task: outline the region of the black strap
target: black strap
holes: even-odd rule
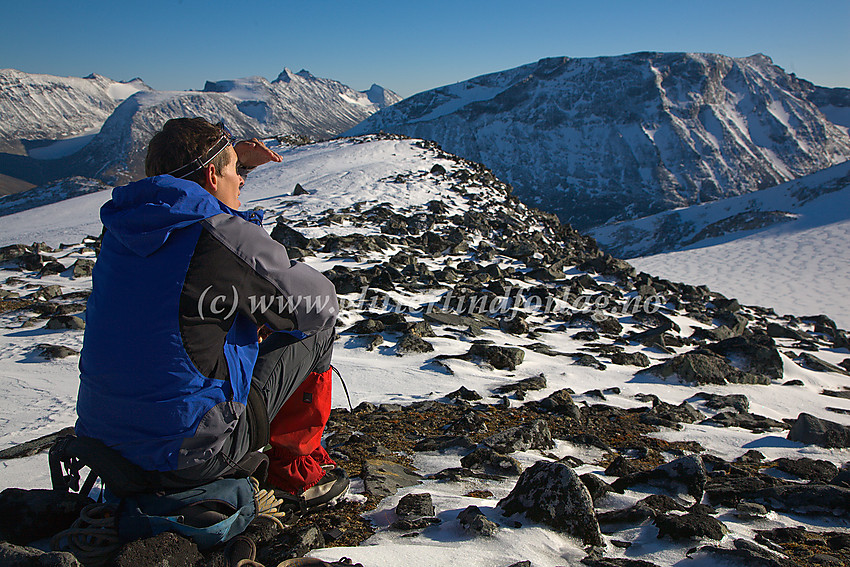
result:
[[[270,437],[270,425],[266,401],[264,397],[253,381],[252,381],[247,400],[246,409],[246,417],[248,422],[249,438],[249,452],[261,450],[269,443]]]

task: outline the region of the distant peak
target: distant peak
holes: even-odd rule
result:
[[[284,82],[290,82],[296,75],[288,68],[284,68],[278,76],[276,80]]]
[[[762,53],[757,53],[745,58],[746,60],[754,63],[758,63],[770,65],[774,64],[773,60],[768,56]]]
[[[313,75],[306,69],[301,69],[296,75],[306,79],[314,79],[312,80],[318,79]]]

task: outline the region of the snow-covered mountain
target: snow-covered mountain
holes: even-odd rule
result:
[[[0,74],[0,152],[24,155],[39,142],[58,140],[79,135],[101,126],[121,101],[137,92],[151,90],[139,78],[128,82],[119,82],[94,74],[84,78],[25,73],[14,69],[1,69]],[[30,141],[29,148],[24,143]]]
[[[443,152],[432,143],[384,135],[281,148],[283,162],[266,164],[251,173],[241,196],[246,206],[266,209],[265,228],[296,257],[328,275],[342,300],[333,362],[347,383],[355,410],[349,413],[344,392],[334,383],[333,413],[323,442],[353,479],[350,499],[339,508],[305,518],[329,539],[314,538],[299,551],[330,561],[345,556],[370,567],[506,566],[525,561],[541,566],[577,565],[714,566],[839,564],[848,560],[850,404],[845,386],[850,365],[847,336],[827,318],[777,317],[769,292],[762,297],[764,307],[743,305],[703,286],[681,284],[636,272],[629,264],[600,253],[592,239],[519,202],[487,168]],[[7,216],[0,230],[0,450],[74,424],[79,360],[92,262],[96,257],[99,207],[110,196],[104,191]],[[542,461],[573,480],[571,493],[543,482],[546,501],[508,516],[502,500],[523,481],[517,475]],[[49,488],[46,453],[0,461],[0,488]],[[589,548],[576,533],[535,516],[544,507],[560,511],[561,520],[579,508],[590,517],[600,544]],[[427,517],[401,522],[400,499],[412,493],[434,505]],[[801,291],[824,275],[801,270],[798,281]],[[460,517],[471,505],[479,510],[477,531]],[[380,470],[396,484],[381,493]],[[800,423],[812,424],[811,437],[800,437]],[[767,275],[741,271],[744,283]],[[831,291],[835,299],[847,294],[840,282]],[[828,421],[832,429],[818,437],[816,428]],[[267,547],[270,535],[258,544],[258,559]],[[800,249],[803,261],[818,249]]]
[[[811,93],[827,94],[785,72],[763,54],[739,59],[714,54],[645,52],[621,56],[574,59],[565,57],[545,59],[531,64],[420,93],[374,115],[348,132],[352,134],[383,131],[436,140],[449,151],[485,164],[514,186],[516,194],[527,203],[557,213],[561,219],[583,229],[616,219],[630,219],[669,209],[767,188],[847,160],[850,155],[850,137],[845,129],[826,118],[843,112],[835,105],[819,99],[824,111],[807,98]]]
[[[123,93],[126,99],[119,105],[111,98],[112,104],[75,97],[73,108],[61,87],[49,90],[32,88],[0,102],[0,114],[9,106],[20,107],[15,118],[21,131],[31,135],[39,121],[40,107],[50,107],[58,113],[79,114],[87,119],[74,128],[60,124],[40,134],[41,138],[50,138],[50,132],[57,132],[55,138],[92,129],[92,135],[79,147],[71,147],[66,140],[62,148],[40,148],[26,156],[0,154],[0,188],[5,176],[41,186],[63,177],[84,176],[116,184],[143,177],[144,148],[152,135],[171,117],[200,116],[214,122],[223,120],[235,135],[242,137],[290,136],[323,139],[332,137],[360,122],[373,113],[399,100],[398,95],[377,85],[364,92],[358,92],[336,81],[316,77],[304,70],[294,73],[286,68],[274,82],[258,77],[207,83],[203,91],[155,91],[147,88],[130,91],[132,84],[121,85],[102,78],[67,80],[73,83],[103,85],[102,92]],[[26,73],[13,72],[29,85],[34,82]]]
[[[603,248],[623,253],[636,268],[663,277],[692,284],[706,284],[716,291],[737,298],[743,302],[770,305],[779,313],[826,313],[842,326],[850,327],[850,297],[846,292],[850,272],[850,163],[845,163],[785,184],[753,194],[663,213],[635,221],[601,227],[593,232]]]
[[[676,210],[667,211],[639,219],[604,225],[590,230],[589,234],[595,237],[602,248],[617,257],[632,258],[685,249],[701,248],[752,235],[783,223],[782,232],[795,231],[804,225],[809,228],[818,224],[824,225],[842,221],[850,221],[850,161],[756,193],[727,198]],[[812,216],[812,212],[824,210],[823,203],[827,200],[831,203],[825,209],[831,213],[826,217]]]

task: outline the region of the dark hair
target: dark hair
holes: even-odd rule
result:
[[[167,121],[159,132],[154,135],[149,144],[145,161],[145,175],[152,176],[170,173],[198,158],[203,158],[222,136],[222,129],[201,118],[175,118]],[[230,162],[230,152],[223,151],[210,162],[215,168],[220,173]],[[204,186],[205,180],[204,169],[200,169],[184,178]]]

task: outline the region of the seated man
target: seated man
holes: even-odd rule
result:
[[[319,444],[331,405],[331,357],[338,304],[333,285],[322,274],[304,264],[290,260],[285,249],[260,226],[262,215],[257,211],[239,212],[239,194],[244,181],[239,170],[282,159],[255,139],[233,145],[228,130],[199,118],[170,119],[150,142],[145,163],[147,178],[116,189],[100,213],[106,231],[93,274],[93,290],[87,305],[87,324],[80,364],[77,435],[98,439],[149,473],[155,484],[167,489],[195,486],[226,476],[248,476],[243,457],[271,443],[269,483],[299,497],[306,508],[336,502],[348,490],[348,479]]]

